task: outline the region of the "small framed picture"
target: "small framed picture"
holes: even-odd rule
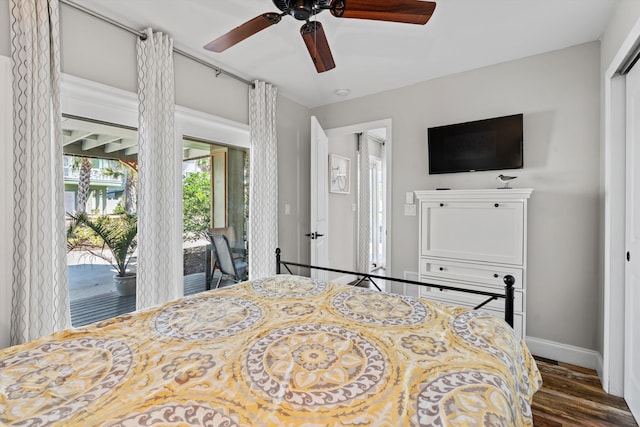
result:
[[[329,161],[330,192],[335,193],[350,194],[350,159],[331,153]]]

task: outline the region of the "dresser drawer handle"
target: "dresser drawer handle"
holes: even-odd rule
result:
[[[444,271],[444,267],[439,267],[440,272],[441,271]]]
[[[496,273],[492,276],[495,278],[498,278],[499,276],[500,275]]]
[[[440,207],[444,207],[444,203],[440,203],[439,205]]]
[[[500,206],[497,202],[496,204],[495,202],[494,207],[498,208]]]

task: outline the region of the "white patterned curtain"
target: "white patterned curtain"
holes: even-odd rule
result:
[[[13,157],[14,161],[13,186],[15,211],[13,222],[15,238],[13,242],[13,268],[11,328],[11,345],[19,344],[70,326],[63,194],[62,142],[60,100],[60,70],[59,5],[57,0],[10,0],[10,25],[13,87],[14,135]]]
[[[368,138],[366,133],[360,133],[358,136],[358,213],[357,260],[356,271],[369,274],[370,258],[370,175]]]
[[[250,166],[249,227],[249,278],[253,279],[275,274],[275,250],[278,244],[278,215],[277,210],[278,194],[277,161],[276,114],[276,104],[277,88],[265,82],[255,81],[254,85],[249,94],[249,118],[251,149]]]
[[[180,180],[180,145],[176,139],[174,122],[175,100],[173,52],[173,40],[166,35],[147,29],[145,40],[139,39],[137,44],[139,115],[138,142],[139,181],[138,194],[138,262],[136,306],[138,310],[160,304],[183,295],[181,240],[179,226],[179,209],[178,204]]]

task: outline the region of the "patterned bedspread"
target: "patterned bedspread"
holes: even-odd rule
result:
[[[280,275],[184,298],[153,309],[123,316],[87,327],[64,331],[32,342],[0,351],[0,423],[22,425],[134,426],[143,425],[220,426],[414,426],[533,425],[530,404],[533,393],[541,386],[541,378],[531,355],[504,321],[483,313],[418,299],[322,282],[303,277]]]

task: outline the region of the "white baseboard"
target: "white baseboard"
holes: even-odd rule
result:
[[[596,370],[601,376],[602,368],[602,356],[596,351],[557,342],[526,336],[526,343],[530,351],[534,355],[557,361]]]
[[[596,351],[597,358],[596,363],[596,367],[595,369],[597,373],[601,383],[604,389],[604,386],[605,382],[603,376],[603,358],[601,354],[597,352]],[[609,390],[605,387],[605,391]]]

